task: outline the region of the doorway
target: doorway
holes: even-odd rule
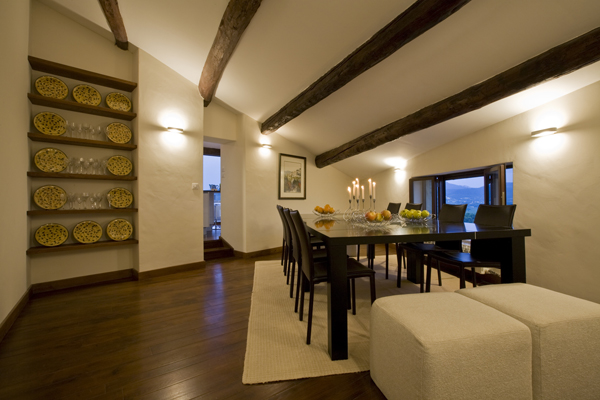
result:
[[[203,189],[204,211],[204,240],[217,240],[221,235],[221,169],[220,144],[204,142],[203,169]]]

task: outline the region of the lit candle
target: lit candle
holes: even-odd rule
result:
[[[373,194],[373,198],[375,201],[376,195],[376,183],[374,182],[372,184]]]
[[[363,201],[365,197],[364,194],[364,186],[365,185],[361,186],[362,192],[362,199]]]
[[[369,185],[369,195],[371,198],[372,194],[372,182],[371,178],[368,179]]]
[[[360,189],[360,185],[359,180],[357,177],[356,180],[357,190]],[[357,193],[358,196],[360,193]]]
[[[353,199],[352,198],[351,190],[349,186],[347,189],[348,189],[349,196],[349,200]]]

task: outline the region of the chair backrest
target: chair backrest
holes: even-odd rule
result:
[[[475,216],[474,223],[479,225],[483,225],[503,227],[507,227],[512,228],[513,219],[516,209],[516,205],[485,205],[481,204],[478,209]]]
[[[289,244],[291,249],[292,253],[291,252],[293,258],[296,262],[300,263],[301,258],[300,249],[301,248],[295,227],[290,215],[291,210],[286,207],[283,211],[284,216],[290,228],[291,244]]]
[[[313,254],[308,232],[302,219],[298,211],[290,211],[290,215],[297,233],[302,261],[301,267],[303,272],[310,281],[314,278],[314,265]]]
[[[412,210],[422,210],[422,203],[407,203],[405,207],[405,209]]]
[[[277,205],[277,209],[280,215],[281,221],[282,219],[283,233],[283,237],[286,243],[286,245],[291,246],[291,237],[290,228],[283,212],[283,207],[279,205]]]
[[[389,211],[393,214],[398,214],[400,210],[401,207],[401,203],[389,203],[387,209]]]
[[[464,222],[464,218],[467,208],[467,204],[457,205],[443,204],[439,214],[438,219],[441,222],[456,223],[460,223]]]

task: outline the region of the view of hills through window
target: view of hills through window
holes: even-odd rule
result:
[[[445,181],[446,196],[445,200],[446,204],[467,204],[467,208],[464,220],[464,222],[473,222],[479,205],[485,203],[484,180],[483,176],[479,177],[467,178],[448,180]],[[512,168],[507,168],[506,173],[506,194],[507,200],[506,204],[513,204],[513,185]]]

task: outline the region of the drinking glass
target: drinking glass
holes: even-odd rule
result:
[[[83,200],[84,202],[83,194],[81,193],[76,193],[75,197],[77,204],[77,205],[76,209],[83,209]]]
[[[67,195],[68,208],[70,209],[74,209],[75,206],[74,206],[76,195],[75,193],[71,192],[70,191]]]
[[[90,139],[90,125],[86,123],[84,125],[83,123],[82,134],[82,138],[86,139]]]
[[[96,158],[91,158],[90,160],[92,172],[91,173],[95,175],[100,174],[99,167],[100,169],[100,163],[98,159]]]
[[[84,209],[88,209],[87,202],[87,201],[89,197],[90,196],[88,192],[84,192],[82,193],[83,203]]]
[[[97,200],[97,209],[102,209],[103,207],[103,196],[101,192],[97,192],[95,195],[95,196]]]
[[[108,159],[103,159],[101,162],[101,174],[104,175],[108,175],[108,172],[107,167]]]
[[[104,132],[101,126],[99,124],[96,129],[97,137],[96,141],[97,140],[101,141],[105,140],[104,133]]]

